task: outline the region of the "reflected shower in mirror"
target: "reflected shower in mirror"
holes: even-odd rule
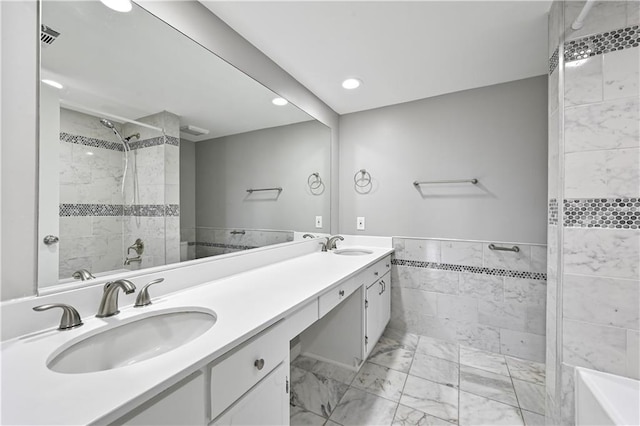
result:
[[[59,240],[39,246],[39,288],[91,280],[96,277],[291,241],[295,232],[329,232],[330,130],[291,104],[271,102],[278,96],[137,5],[128,13],[116,13],[97,1],[41,2],[41,31],[56,35],[41,38],[40,138],[39,239],[53,235]],[[316,175],[322,178],[322,191],[308,183]],[[315,216],[324,217],[324,227],[315,229]]]

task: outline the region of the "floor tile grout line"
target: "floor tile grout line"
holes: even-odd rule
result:
[[[514,380],[511,374],[511,369],[510,369],[507,361],[505,357],[505,363],[507,367],[507,371],[509,372],[509,376],[512,386],[514,390],[514,394],[516,398],[518,405],[519,412],[523,425],[525,425],[524,416],[522,412],[522,408],[519,399],[518,394],[516,390],[515,385],[513,381]]]

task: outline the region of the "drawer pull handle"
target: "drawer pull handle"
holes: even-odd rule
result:
[[[382,295],[384,291],[384,286],[381,280],[379,283],[380,287],[381,285],[381,291],[380,289],[379,295]]]
[[[374,271],[374,276],[378,276],[379,274],[380,273],[376,271],[375,273]]]
[[[390,266],[391,265],[387,263],[386,266],[386,268],[389,268]]]
[[[259,359],[254,362],[254,366],[259,370],[262,370],[265,363],[263,358]]]
[[[341,297],[344,296],[345,292],[344,294],[344,290],[340,290],[339,293],[339,294]]]

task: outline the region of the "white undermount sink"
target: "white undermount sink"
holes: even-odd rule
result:
[[[103,331],[98,330],[88,336],[81,336],[53,353],[47,362],[47,367],[56,372],[72,374],[95,372],[119,368],[147,360],[171,351],[197,338],[210,329],[216,323],[216,314],[212,311],[195,308],[182,308],[182,309],[158,311],[143,317],[134,317],[119,325],[105,327]]]
[[[366,255],[371,254],[374,252],[372,251],[367,249],[353,248],[346,248],[342,249],[337,249],[332,251],[333,253],[338,255],[355,256]]]

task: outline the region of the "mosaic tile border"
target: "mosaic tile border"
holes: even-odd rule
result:
[[[617,198],[613,199],[565,199],[563,202],[564,213],[563,222],[564,227],[599,228],[614,229],[626,229],[631,230],[640,229],[640,198]]]
[[[97,216],[130,216],[153,217],[179,217],[180,213],[180,209],[178,204],[161,205],[137,205],[103,204],[63,204],[59,204],[59,217],[66,217]]]
[[[558,203],[557,199],[553,198],[549,199],[548,206],[548,224],[557,226],[558,224],[558,218],[559,212],[558,207]]]
[[[405,266],[422,268],[461,272],[466,272],[487,275],[500,276],[514,278],[518,278],[538,280],[546,280],[547,278],[546,273],[516,271],[493,268],[469,266],[463,265],[440,263],[434,262],[418,261],[399,259],[392,259],[392,265]]]
[[[260,247],[261,246],[238,245],[222,243],[216,243],[196,241],[193,245],[200,246],[220,248],[234,249],[243,250],[247,250]],[[187,244],[192,246],[192,243]]]
[[[61,132],[59,141],[100,148],[123,152],[124,149],[122,143],[93,138]],[[133,141],[129,143],[130,150],[134,150],[166,144],[180,147],[179,138],[171,136],[161,136],[137,141]]]
[[[550,75],[554,72],[557,67],[559,63],[559,48],[560,47],[556,48],[549,60],[549,75]]]
[[[566,62],[570,62],[585,59],[593,56],[640,46],[640,33],[639,26],[633,26],[606,32],[585,37],[570,41],[565,44],[564,58]]]

